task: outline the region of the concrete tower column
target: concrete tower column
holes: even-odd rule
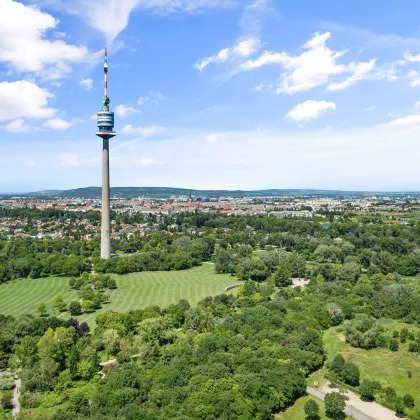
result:
[[[104,259],[110,258],[111,254],[110,231],[110,186],[109,163],[109,138],[103,138],[102,166],[102,210],[101,233],[101,258]]]
[[[117,135],[113,130],[114,126],[114,113],[109,110],[110,99],[107,94],[108,83],[107,82],[108,67],[107,58],[107,51],[105,47],[104,62],[104,96],[102,102],[102,110],[97,115],[98,130],[96,133],[97,136],[103,139],[102,166],[102,206],[101,229],[101,258],[106,259],[111,257],[111,243],[110,238],[111,234],[110,225],[110,181],[109,158],[109,139]]]

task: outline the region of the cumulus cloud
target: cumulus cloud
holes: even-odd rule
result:
[[[135,127],[130,124],[131,125],[125,125],[122,130],[122,133],[125,134],[138,135],[142,137],[151,137],[161,132],[165,129],[165,127],[157,125],[147,126],[143,126]]]
[[[299,55],[291,55],[286,52],[279,52],[265,51],[258,58],[245,61],[241,67],[241,71],[252,71],[268,65],[276,64],[281,66],[284,70],[280,78],[280,82],[276,90],[277,93],[293,94],[306,91],[319,86],[328,84],[328,90],[337,90],[344,89],[367,77],[374,69],[376,60],[374,59],[368,62],[353,62],[349,64],[340,64],[338,61],[347,51],[336,51],[329,48],[326,44],[332,35],[329,31],[324,33],[315,33],[303,46],[304,51]],[[350,76],[342,82],[331,83],[331,79],[335,77],[350,72]],[[381,78],[385,77],[383,70],[374,77]]]
[[[71,127],[72,125],[73,124],[60,118],[54,118],[46,121],[44,124],[45,127],[50,128],[56,130],[65,130]]]
[[[136,163],[142,166],[149,166],[160,165],[164,164],[164,161],[160,160],[157,160],[152,157],[141,157],[143,158],[136,159],[135,162]]]
[[[54,0],[55,6],[71,14],[77,15],[86,21],[86,23],[102,34],[110,44],[118,35],[128,25],[130,14],[136,9],[140,11],[151,11],[158,14],[166,15],[174,13],[192,13],[214,8],[227,8],[236,7],[238,0],[97,0],[93,1],[75,0],[71,1],[65,0]],[[48,4],[50,0],[42,0]]]
[[[142,106],[149,102],[157,106],[158,105],[165,99],[164,95],[159,91],[149,91],[149,93],[148,94],[144,96],[140,96],[137,101],[138,106]]]
[[[22,132],[27,132],[31,129],[30,128],[29,126],[25,124],[23,119],[15,119],[17,120],[12,121],[5,126],[5,129],[9,132],[15,133]]]
[[[420,124],[420,114],[416,114],[418,115],[411,115],[403,117],[396,118],[390,121],[387,125],[393,127],[407,127],[416,125]]]
[[[64,153],[59,156],[59,166],[63,167],[64,168],[72,167],[76,167],[80,166],[80,161],[78,155],[74,153]]]
[[[259,50],[260,46],[260,42],[258,38],[250,37],[250,38],[241,40],[236,43],[233,47],[220,50],[217,54],[207,57],[196,62],[194,66],[197,70],[202,71],[211,64],[219,63],[223,63],[228,61],[232,61],[236,59],[245,58],[250,56],[254,53]]]
[[[20,72],[36,72],[40,77],[52,80],[60,79],[71,71],[70,63],[83,62],[88,56],[87,47],[68,44],[62,40],[48,40],[45,36],[47,31],[56,28],[59,21],[49,14],[42,12],[35,6],[28,6],[12,0],[0,0],[0,61],[7,63],[14,69]]]
[[[411,81],[410,82],[410,86],[413,87],[419,87],[420,85],[420,74],[418,71],[414,70],[410,70],[408,73],[408,76]]]
[[[420,54],[416,55],[413,55],[409,53],[406,53],[404,56],[405,60],[408,62],[420,62]]]
[[[82,79],[79,83],[83,88],[83,89],[87,91],[91,91],[93,88],[93,80],[90,78],[86,78],[88,79]]]
[[[122,104],[115,106],[115,114],[120,117],[125,117],[135,113],[141,112],[141,110],[133,108],[134,107],[127,106],[123,104]]]
[[[57,111],[53,108],[48,107],[48,101],[55,96],[46,89],[40,87],[32,82],[23,80],[11,82],[0,82],[0,121],[22,118],[51,118]]]
[[[316,119],[320,117],[328,111],[332,111],[336,109],[336,104],[333,102],[310,100],[300,103],[293,108],[286,116],[287,119],[292,120],[298,122],[307,122]]]
[[[368,62],[352,63],[348,66],[349,70],[353,71],[353,74],[342,82],[334,83],[330,83],[326,88],[331,91],[341,90],[345,89],[361,80],[365,78],[368,73],[372,72],[375,66],[376,59],[373,59]]]

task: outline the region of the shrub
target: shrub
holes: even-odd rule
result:
[[[5,392],[0,398],[0,402],[1,406],[5,409],[11,409],[14,407],[13,402],[13,394],[10,392]]]
[[[58,405],[62,403],[62,399],[60,395],[58,393],[52,392],[48,392],[44,394],[43,394],[41,398],[41,406],[46,408],[50,408]]]
[[[319,406],[312,398],[305,403],[304,408],[305,413],[307,417],[307,420],[315,420],[319,419]]]
[[[414,408],[415,404],[414,399],[411,394],[405,394],[403,398],[404,406],[410,408]]]
[[[34,408],[39,407],[41,399],[39,395],[39,394],[29,392],[23,393],[20,398],[20,402],[22,407],[25,408]]]
[[[14,388],[14,382],[13,378],[0,378],[0,390],[10,390]]]
[[[360,393],[361,399],[366,401],[370,401],[374,400],[374,388],[373,383],[369,380],[364,380],[361,384],[359,389]]]
[[[416,342],[413,342],[409,343],[409,349],[407,349],[411,352],[418,352],[420,351],[420,347],[418,343]]]
[[[395,330],[393,332],[393,338],[398,339],[399,337],[399,331]]]
[[[402,398],[401,397],[397,398],[395,405],[397,418],[398,417],[404,417],[405,413],[404,406],[404,402]]]
[[[344,382],[349,385],[354,386],[358,386],[360,382],[360,372],[358,366],[353,363],[346,363],[343,368],[342,371],[342,377]]]
[[[344,322],[344,332],[346,339],[352,346],[367,349],[383,346],[386,337],[383,334],[383,329],[372,316],[364,314],[357,314],[353,320]]]
[[[327,416],[333,419],[339,419],[343,417],[344,410],[345,406],[345,397],[339,393],[335,392],[326,394],[324,402],[325,402],[325,407]]]
[[[385,390],[386,399],[387,401],[392,403],[396,401],[397,395],[395,389],[392,387],[387,387]]]
[[[77,301],[72,301],[69,306],[69,310],[72,316],[75,315],[79,315],[81,312],[81,306],[79,302]]]
[[[389,348],[390,350],[395,352],[398,351],[399,347],[399,344],[397,340],[395,339],[391,339],[389,343]]]
[[[74,412],[84,414],[88,414],[89,408],[89,401],[85,394],[81,392],[76,392],[70,396],[70,406]]]

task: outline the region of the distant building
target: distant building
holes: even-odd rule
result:
[[[303,210],[299,211],[273,211],[268,214],[272,216],[279,218],[310,218],[314,218],[314,213],[308,210]]]

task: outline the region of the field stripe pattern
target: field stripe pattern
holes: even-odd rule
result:
[[[186,299],[193,305],[205,297],[223,293],[226,287],[237,282],[236,278],[229,275],[220,275],[214,274],[214,264],[203,264],[202,266],[183,271],[159,272],[149,272],[133,273],[125,275],[113,275],[117,284],[117,290],[107,291],[111,297],[111,302],[104,305],[102,309],[92,314],[83,314],[79,319],[93,323],[96,314],[101,311],[110,310],[121,312],[125,312],[131,309],[140,309],[152,305],[158,305],[164,308],[180,299]],[[51,304],[51,299],[58,293],[62,293],[66,304],[73,300],[78,300],[77,291],[69,289],[68,278],[49,277],[41,279],[19,279],[0,285],[0,313],[15,316],[27,313],[35,314],[37,304],[43,301],[47,304],[48,314],[56,314]]]

